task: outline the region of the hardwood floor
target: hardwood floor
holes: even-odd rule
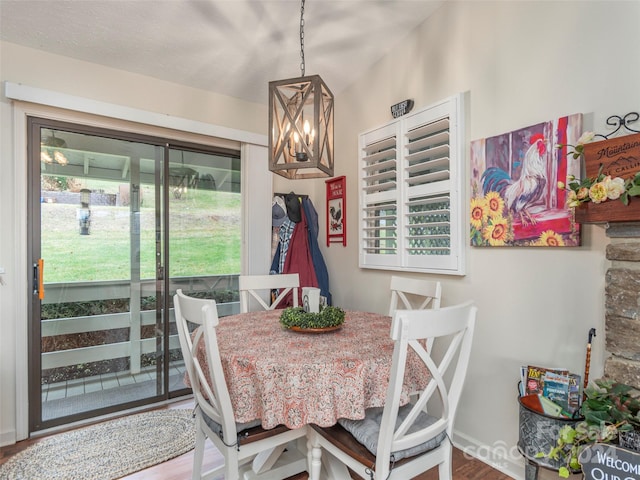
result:
[[[191,478],[193,452],[192,451],[173,459],[127,476],[122,478],[128,480],[183,480]],[[466,458],[460,450],[454,448],[453,461],[453,480],[511,480],[509,476],[505,475],[479,460]],[[12,456],[39,441],[41,439],[33,439],[20,442],[14,445],[0,448],[0,464],[4,463]],[[205,470],[221,463],[222,457],[209,441],[205,450]],[[438,480],[437,469],[433,469],[419,476],[414,480]],[[192,400],[178,402],[163,408],[187,408],[193,405]],[[288,480],[307,480],[309,476],[305,473],[288,478]],[[355,479],[360,478],[355,475]]]

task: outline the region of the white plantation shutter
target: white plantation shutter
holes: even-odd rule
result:
[[[361,206],[361,255],[375,263],[391,266],[397,262],[398,253],[397,232],[398,152],[398,132],[397,125],[389,125],[360,137],[362,174],[361,179],[362,198],[364,202]]]
[[[463,204],[462,171],[462,96],[456,96],[417,112],[395,120],[387,125],[360,135],[360,267],[456,274],[464,274]]]

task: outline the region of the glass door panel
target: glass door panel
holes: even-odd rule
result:
[[[31,310],[30,431],[37,430],[146,403],[166,395],[165,362],[165,333],[162,282],[157,281],[162,270],[163,248],[162,186],[165,147],[115,136],[112,132],[86,133],[81,127],[30,119],[30,156],[32,163],[31,225],[30,249],[34,266],[33,300]]]
[[[171,302],[176,289],[182,289],[185,294],[201,298],[211,298],[216,300],[220,317],[240,312],[237,279],[241,269],[241,208],[240,163],[239,153],[235,151],[215,153],[195,149],[174,147],[169,149],[168,191],[169,273]],[[178,341],[174,328],[173,307],[171,303],[171,318],[169,386],[170,392],[184,389],[184,375]]]
[[[184,367],[173,317],[172,296],[178,287],[188,294],[217,300],[220,317],[239,312],[237,278],[241,269],[241,164],[239,151],[188,144],[171,144],[165,139],[30,117],[28,151],[30,160],[29,223],[28,248],[33,262],[33,300],[30,305],[29,424],[31,432],[163,400],[188,393],[184,383]]]

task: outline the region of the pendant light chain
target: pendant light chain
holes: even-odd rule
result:
[[[300,43],[301,49],[300,54],[301,58],[301,62],[300,66],[301,70],[301,77],[305,77],[305,66],[304,43],[304,10],[305,0],[301,0],[300,24]]]

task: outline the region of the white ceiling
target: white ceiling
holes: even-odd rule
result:
[[[294,0],[0,0],[0,40],[202,89],[265,104],[267,100],[268,82],[300,76],[300,1]],[[309,0],[304,4],[306,75],[319,74],[335,95],[345,88],[447,0]]]

